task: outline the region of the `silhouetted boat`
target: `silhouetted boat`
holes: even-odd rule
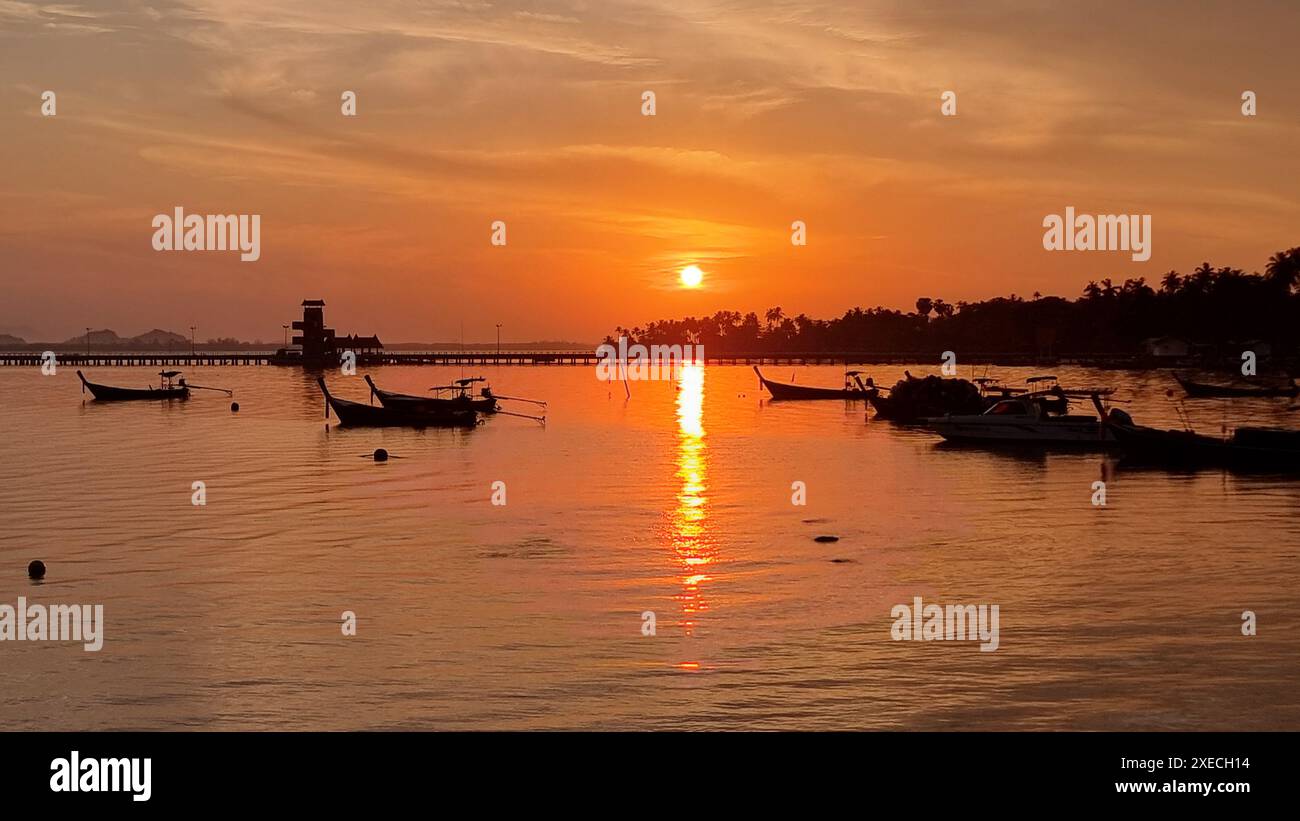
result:
[[[1104,424],[1134,461],[1186,467],[1206,466],[1286,471],[1291,472],[1300,471],[1300,430],[1257,427],[1242,427],[1223,437],[1210,436],[1187,430],[1163,430],[1134,424],[1128,413],[1111,409]]]
[[[995,444],[1028,444],[1101,448],[1113,445],[1115,441],[1097,416],[1069,414],[1068,397],[1092,396],[1097,397],[1110,393],[1109,389],[1067,390],[1055,386],[1049,390],[1000,399],[981,414],[953,414],[922,419],[921,422],[949,441]]]
[[[101,401],[162,400],[188,399],[190,391],[183,378],[174,386],[171,380],[181,373],[177,371],[164,371],[159,374],[162,380],[159,388],[149,387],[141,389],[114,387],[90,382],[81,371],[75,371],[83,384],[83,390],[89,390],[94,399]]]
[[[1066,398],[1056,393],[1056,376],[1034,376],[1026,380],[1028,387],[1021,388],[1004,385],[997,379],[982,377],[969,381],[958,378],[946,378],[934,375],[918,378],[905,371],[904,377],[889,389],[879,387],[877,391],[888,391],[887,395],[877,392],[868,397],[877,418],[903,424],[915,424],[926,418],[950,415],[980,415],[1002,400],[1020,396],[1035,395],[1046,410],[1055,413],[1063,413],[1067,410]],[[1052,388],[1041,387],[1049,383],[1053,384]]]
[[[947,414],[979,414],[993,403],[985,398],[980,386],[963,379],[938,377],[933,375],[918,378],[905,371],[904,377],[891,388],[876,388],[867,397],[875,413],[875,418],[903,424],[915,423],[926,417],[939,416]]]
[[[461,385],[445,386],[430,390],[445,390],[449,388],[460,393],[449,397],[426,397],[386,391],[378,388],[368,374],[364,378],[374,395],[384,407],[398,410],[421,411],[473,410],[482,413],[493,413],[499,410],[497,399],[491,392],[490,387],[484,387],[479,397],[472,397],[468,391],[472,379],[460,380],[467,384]]]
[[[1300,394],[1300,388],[1292,379],[1285,383],[1276,383],[1272,385],[1249,385],[1245,384],[1227,385],[1196,382],[1174,372],[1173,377],[1184,389],[1189,397],[1198,398],[1263,397],[1295,397]]]
[[[323,377],[318,377],[318,383],[327,403],[326,417],[331,409],[342,424],[347,426],[384,427],[400,426],[417,427],[474,427],[477,423],[477,413],[471,409],[449,409],[434,411],[392,408],[339,399],[331,395]]]
[[[845,376],[845,384],[843,388],[833,388],[797,385],[772,381],[764,377],[758,366],[753,366],[762,386],[768,390],[773,399],[784,400],[867,399],[874,391],[874,386],[863,383],[860,371],[846,371]]]

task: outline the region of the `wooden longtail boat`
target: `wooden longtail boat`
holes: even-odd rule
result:
[[[914,424],[924,418],[949,414],[979,414],[994,403],[977,385],[962,379],[933,376],[918,378],[905,371],[904,377],[891,388],[874,392],[867,397],[875,413],[875,418],[903,424]]]
[[[985,412],[1001,401],[1017,397],[1033,397],[1044,411],[1062,415],[1068,410],[1068,400],[1060,393],[1055,376],[1038,376],[1027,378],[1025,388],[1004,385],[997,379],[982,377],[970,381],[932,375],[918,378],[905,371],[904,378],[888,389],[879,388],[889,393],[876,393],[868,397],[877,418],[903,424],[915,424],[928,417],[951,415],[977,415]]]
[[[1219,385],[1194,381],[1174,372],[1173,377],[1183,388],[1189,397],[1196,398],[1263,397],[1295,397],[1300,395],[1300,387],[1291,379],[1289,383],[1256,385],[1237,384],[1231,385]]]
[[[832,388],[798,385],[773,381],[764,377],[758,366],[753,366],[762,386],[768,390],[773,399],[784,400],[866,399],[875,392],[875,387],[863,383],[860,371],[846,371],[845,376],[845,384],[843,388]]]
[[[1248,427],[1237,428],[1230,436],[1220,437],[1198,434],[1192,431],[1163,430],[1134,424],[1127,414],[1111,410],[1105,424],[1130,457],[1135,461],[1185,467],[1223,467],[1243,469],[1300,472],[1300,430],[1276,428]]]
[[[102,401],[160,400],[187,399],[191,393],[183,378],[174,386],[171,379],[179,375],[179,371],[164,371],[159,374],[163,381],[159,388],[148,387],[141,389],[114,387],[93,383],[86,379],[81,370],[75,371],[82,382],[83,391],[89,390],[95,400]]]
[[[452,410],[472,410],[482,413],[493,413],[499,410],[496,397],[492,395],[490,388],[484,388],[482,397],[474,398],[463,386],[459,395],[448,397],[425,397],[386,391],[378,388],[368,374],[364,378],[370,388],[372,395],[379,399],[380,405],[397,410],[437,412]]]
[[[477,413],[471,409],[445,409],[436,411],[378,406],[336,398],[331,395],[323,377],[318,377],[318,384],[327,403],[326,418],[332,409],[342,425],[363,427],[391,427],[396,426],[419,427],[474,427],[477,423]]]

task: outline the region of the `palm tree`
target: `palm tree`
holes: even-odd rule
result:
[[[1215,277],[1215,270],[1208,262],[1204,262],[1197,267],[1184,283],[1184,288],[1199,293],[1207,293]]]
[[[1167,294],[1175,294],[1180,288],[1183,280],[1176,270],[1170,270],[1163,278],[1161,282],[1161,291]]]
[[[1265,271],[1267,281],[1279,289],[1289,293],[1300,281],[1300,247],[1294,247],[1285,251],[1280,251],[1272,255],[1267,263]]]

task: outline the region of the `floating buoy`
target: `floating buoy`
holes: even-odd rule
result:
[[[839,541],[839,537],[830,535],[819,535],[814,538],[814,541],[820,543],[833,543]]]
[[[239,404],[236,402],[232,402],[230,408],[231,412],[238,412],[240,408]]]
[[[389,455],[386,449],[382,448],[378,448],[374,451],[373,456],[374,460],[378,462],[386,461]]]
[[[32,560],[28,566],[28,573],[30,578],[34,580],[40,580],[45,576],[46,570],[45,564],[40,560]]]

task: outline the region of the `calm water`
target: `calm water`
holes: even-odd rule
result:
[[[0,729],[685,728],[1300,729],[1300,479],[1126,469],[1099,455],[1006,453],[944,447],[931,435],[867,421],[857,403],[766,403],[747,367],[688,369],[677,383],[632,383],[632,398],[595,380],[592,368],[489,369],[498,393],[550,399],[549,425],[498,416],[474,431],[340,430],[326,424],[312,378],[292,368],[220,368],[191,371],[190,382],[234,388],[241,412],[213,392],[173,405],[84,403],[73,370],[0,369],[0,602],[103,603],[107,638],[99,654],[61,643],[0,642]],[[998,603],[1001,649],[983,654],[973,642],[892,642],[890,608],[917,595],[938,603]],[[1063,382],[1116,385],[1138,421],[1175,422],[1166,375],[1060,369]],[[1226,420],[1300,424],[1283,400],[1189,401],[1197,427],[1216,428]],[[413,393],[461,374],[448,368],[375,368],[379,386]],[[88,376],[105,384],[144,385],[152,369],[99,369]],[[837,368],[799,368],[799,382],[836,385]],[[365,399],[360,377],[332,379],[339,395]],[[50,565],[43,585],[26,580],[30,558]],[[1258,613],[1259,635],[1241,636],[1241,612]],[[1091,483],[1108,481],[1108,506],[1093,507]],[[807,483],[807,506],[791,505],[791,482]],[[358,635],[341,635],[342,611],[357,613]],[[191,505],[192,481],[207,483],[207,506]],[[877,381],[892,384],[902,368],[871,367]],[[491,505],[492,482],[506,482],[507,505]],[[642,636],[642,612],[656,613],[657,636]],[[365,457],[381,445],[397,457],[381,465]],[[773,366],[768,375],[787,380],[794,368]],[[1030,371],[995,369],[1010,380]]]

